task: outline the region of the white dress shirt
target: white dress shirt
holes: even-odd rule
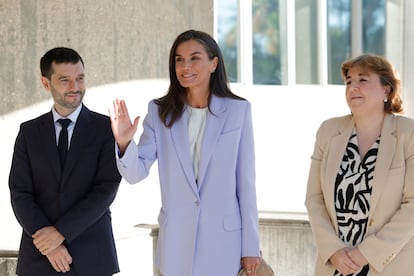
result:
[[[65,117],[64,117],[57,113],[54,107],[52,107],[52,111],[55,129],[56,139],[56,144],[58,144],[59,136],[62,127],[58,120],[62,118],[66,118],[71,120],[71,123],[69,124],[67,129],[68,133],[68,149],[70,146],[71,139],[76,122],[82,108],[82,104],[80,104],[69,116]]]

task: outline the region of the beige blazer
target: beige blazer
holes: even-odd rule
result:
[[[371,202],[367,232],[364,240],[358,247],[369,262],[370,266],[369,276],[386,275],[408,275],[414,272],[414,120],[405,117],[388,114],[385,118],[383,125],[372,186]],[[347,144],[354,127],[354,121],[352,115],[330,119],[322,123],[317,133],[315,146],[311,161],[305,205],[307,209],[318,252],[315,270],[315,276],[333,276],[334,268],[329,261],[330,256],[338,250],[345,247],[344,243],[339,239],[337,234],[338,230],[334,202],[334,185],[336,176]]]

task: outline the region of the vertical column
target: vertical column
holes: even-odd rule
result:
[[[352,27],[351,37],[352,57],[358,56],[358,55],[362,54],[363,50],[362,43],[362,32],[362,11],[363,13],[362,1],[358,0],[352,0],[352,16],[351,29]]]

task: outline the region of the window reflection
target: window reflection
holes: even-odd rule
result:
[[[363,41],[364,51],[367,52],[375,53],[380,55],[384,55],[385,51],[385,0],[369,0],[371,1],[364,0],[363,3]]]
[[[350,0],[328,0],[328,27],[328,80],[329,84],[343,84],[340,74],[340,67],[343,61],[357,55],[362,54],[359,52],[352,52],[352,42],[361,44],[362,52],[384,55],[385,43],[385,0],[366,0],[353,2]],[[361,21],[357,21],[359,18],[352,13],[352,2],[357,5],[354,9],[362,9],[362,17]],[[356,32],[352,33],[352,28],[353,24],[358,25],[362,25],[360,38]]]
[[[340,74],[340,67],[343,61],[351,56],[351,0],[328,0],[328,4],[327,8],[328,18],[327,17],[328,29],[328,82],[331,84],[343,84]]]
[[[318,0],[296,0],[295,4],[295,8],[296,56],[296,84],[317,84],[320,82],[318,61],[319,57],[318,52],[318,43],[319,39],[318,26],[318,12],[317,8]]]
[[[287,58],[287,54],[282,54],[283,49],[281,45],[286,43],[286,24],[284,20],[283,14],[280,9],[280,1],[276,0],[252,0],[252,19],[253,39],[252,43],[253,51],[253,84],[286,84],[286,74],[287,70],[284,65],[285,63],[283,58]]]
[[[238,33],[238,19],[239,15],[238,10],[238,0],[220,0],[216,1],[217,5],[218,26],[217,27],[218,39],[218,43],[222,51],[224,60],[226,67],[227,72],[230,82],[239,82],[240,80],[238,69],[239,51],[239,47],[238,47],[240,39]]]
[[[288,13],[287,0],[253,0],[249,1],[229,0],[216,0],[217,9],[217,26],[218,42],[222,49],[228,75],[231,82],[244,82],[246,77],[241,75],[240,68],[247,74],[248,84],[250,79],[255,84],[264,84],[287,85],[288,74],[295,74],[296,84],[320,84],[322,80],[327,80],[329,84],[343,84],[340,74],[340,67],[343,61],[364,52],[385,55],[385,0],[362,0],[358,1],[346,0],[294,0],[295,9],[293,13]],[[296,72],[288,72],[288,48],[295,50]],[[288,22],[295,22],[295,33],[290,35],[294,36],[294,45],[288,45],[287,32]],[[240,5],[251,4],[251,14],[240,23]],[[242,25],[248,25],[247,31],[252,30],[251,37],[252,41],[241,41],[239,34],[247,32]],[[241,59],[241,43],[252,44],[242,49],[249,49]],[[327,45],[319,45],[326,38]],[[328,26],[319,26],[320,22],[324,22]],[[319,14],[321,10],[326,11],[326,15]],[[321,72],[326,72],[327,75],[320,76]],[[326,20],[319,20],[323,15]],[[328,50],[322,52],[321,47]]]

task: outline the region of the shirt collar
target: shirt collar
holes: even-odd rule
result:
[[[52,110],[52,111],[54,122],[56,123],[58,119],[64,118],[68,118],[69,119],[74,123],[76,123],[76,121],[80,113],[83,104],[81,103],[73,112],[66,117],[64,117],[57,113],[53,105]]]

